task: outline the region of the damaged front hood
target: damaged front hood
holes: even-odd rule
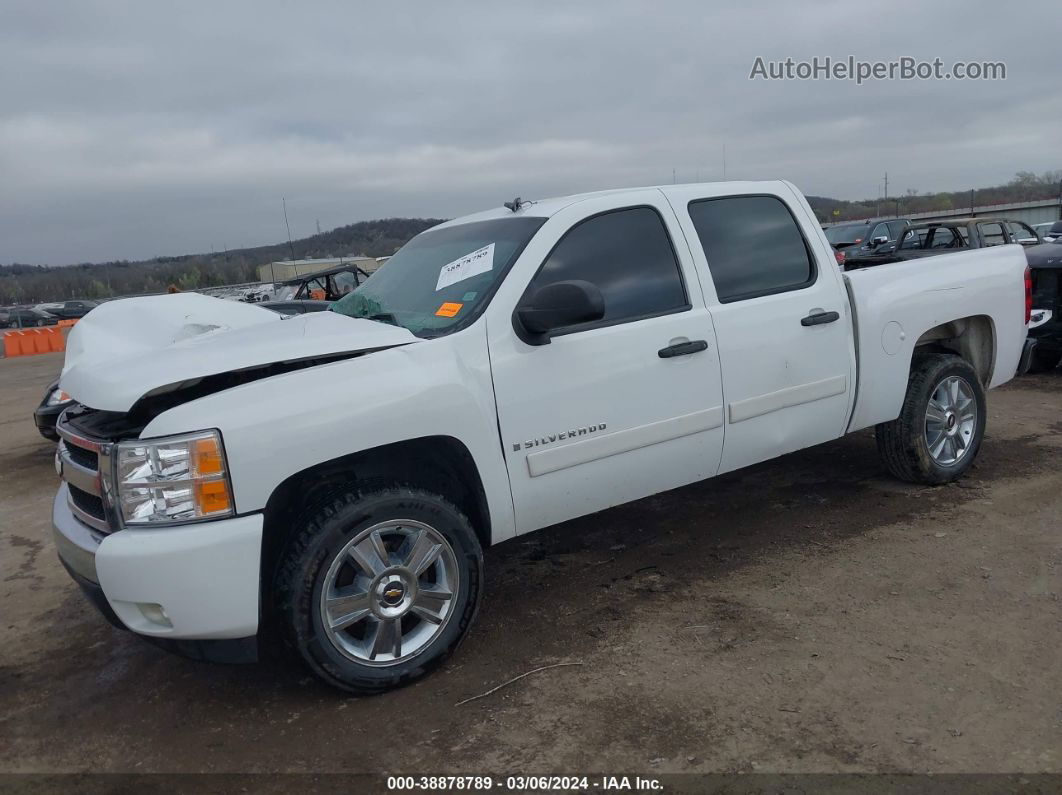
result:
[[[326,311],[284,318],[266,308],[188,293],[120,300],[100,305],[71,328],[60,384],[78,403],[97,409],[126,413],[142,397],[199,378],[286,362],[364,352],[417,342],[418,338],[405,329],[373,321],[351,318]]]

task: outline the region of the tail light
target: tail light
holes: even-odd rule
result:
[[[836,261],[839,266],[843,267],[845,263],[846,256],[844,252],[839,250],[835,250],[835,257]]]
[[[1027,327],[1030,322],[1033,305],[1032,286],[1032,278],[1031,269],[1027,267],[1024,274],[1025,306],[1025,323]]]

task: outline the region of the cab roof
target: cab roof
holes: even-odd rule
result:
[[[718,195],[719,186],[729,186],[735,195],[763,193],[785,195],[787,183],[779,180],[766,181],[735,181],[656,185],[603,190],[550,198],[524,200],[515,212],[501,205],[492,209],[459,217],[432,228],[437,229],[468,223],[511,217],[549,217],[570,206],[587,200],[657,189],[666,197],[673,192],[688,193],[688,189],[703,186],[711,186],[713,190],[708,195]]]

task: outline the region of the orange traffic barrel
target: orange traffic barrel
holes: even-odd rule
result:
[[[35,329],[33,335],[33,353],[47,353],[51,351],[49,340],[50,335],[49,330],[43,329]]]
[[[48,329],[49,331],[49,350],[52,352],[61,352],[65,350],[65,338],[61,328],[57,326]]]
[[[6,331],[3,336],[4,348],[4,355],[8,358],[16,357],[22,355],[21,342],[19,336],[21,332],[15,331]]]

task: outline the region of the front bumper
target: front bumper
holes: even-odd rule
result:
[[[263,518],[261,514],[167,528],[125,529],[108,535],[90,528],[75,518],[68,504],[66,484],[62,485],[53,502],[53,529],[59,557],[77,583],[109,621],[193,657],[232,659],[233,654],[208,654],[210,646],[235,640],[235,646],[253,645],[259,622],[259,582]]]

